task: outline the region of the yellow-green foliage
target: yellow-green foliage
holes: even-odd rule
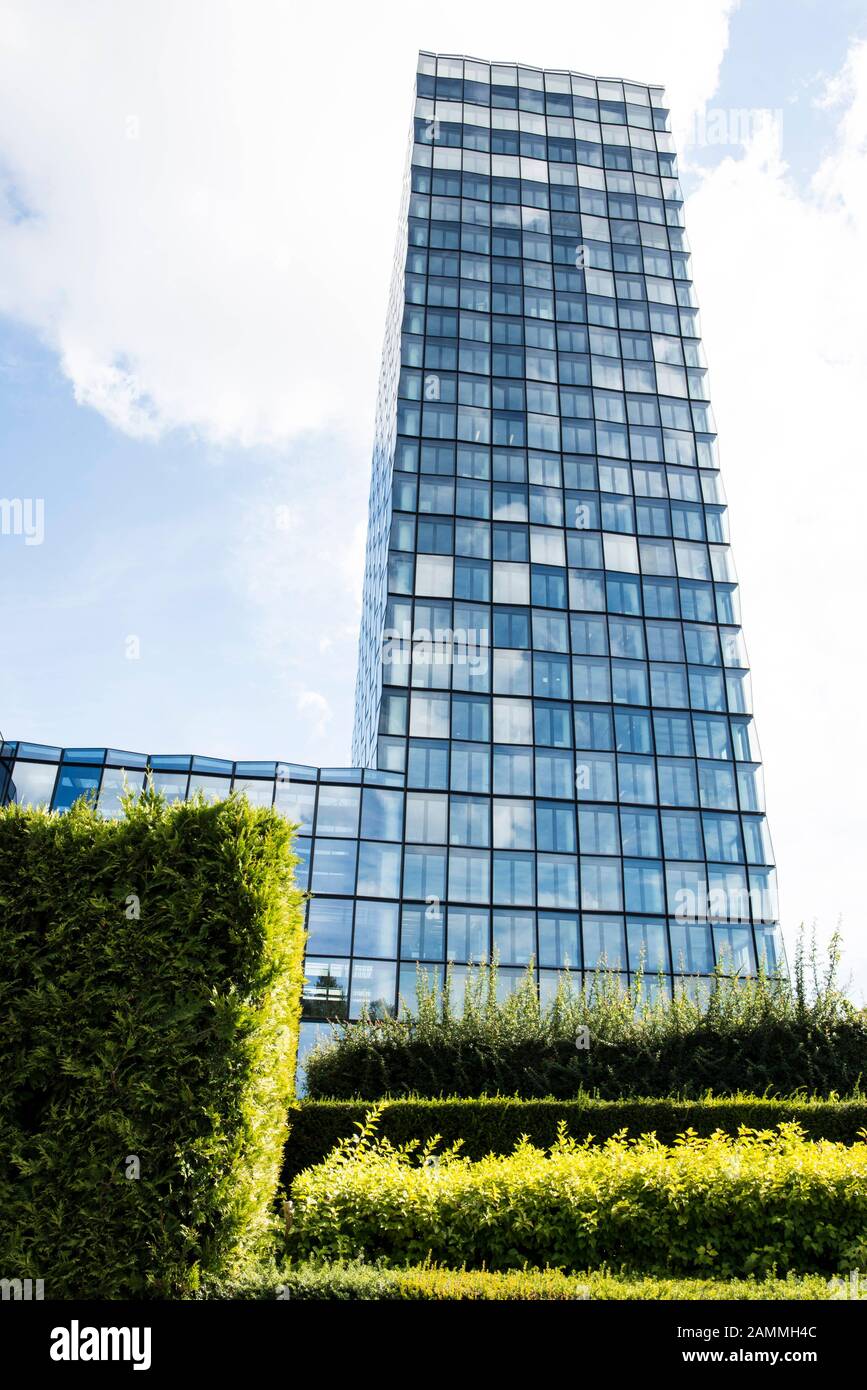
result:
[[[302,1173],[292,1182],[293,1220],[287,1252],[294,1258],[380,1260],[393,1265],[411,1265],[427,1259],[450,1266],[497,1269],[550,1266],[572,1271],[610,1265],[653,1274],[741,1277],[773,1271],[824,1272],[860,1268],[867,1257],[867,1146],[806,1141],[797,1124],[782,1124],[775,1130],[742,1130],[736,1138],[721,1132],[702,1138],[689,1131],[670,1148],[648,1135],[635,1140],[616,1136],[600,1146],[572,1141],[563,1130],[548,1152],[522,1141],[509,1156],[492,1155],[473,1163],[461,1157],[459,1143],[437,1156],[435,1143],[397,1147],[375,1138],[376,1110],[355,1140],[343,1140],[325,1162]]]
[[[303,946],[301,898],[293,883],[292,827],[271,810],[254,809],[244,800],[169,804],[150,794],[127,802],[121,820],[104,820],[82,800],[65,816],[14,806],[0,810],[0,1266],[3,1277],[43,1278],[47,1297],[180,1296],[247,1278],[273,1233],[272,1203],[279,1176],[297,1045]]]
[[[570,1274],[548,1268],[501,1271],[453,1269],[424,1265],[398,1269],[337,1261],[328,1265],[307,1264],[286,1269],[278,1286],[262,1293],[292,1301],[312,1300],[348,1301],[460,1301],[697,1300],[823,1300],[838,1297],[830,1281],[822,1276],[729,1280],[634,1277],[598,1271]]]

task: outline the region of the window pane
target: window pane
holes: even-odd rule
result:
[[[356,956],[369,957],[396,957],[398,936],[398,907],[396,903],[360,902],[356,904],[354,942],[353,952]]]

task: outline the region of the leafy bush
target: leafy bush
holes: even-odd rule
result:
[[[824,1300],[835,1296],[828,1280],[819,1276],[724,1281],[707,1279],[656,1279],[594,1271],[569,1275],[553,1269],[524,1269],[511,1271],[453,1270],[427,1265],[398,1269],[355,1262],[338,1262],[330,1265],[306,1264],[285,1269],[278,1284],[256,1290],[258,1297],[275,1297],[289,1301],[373,1301],[483,1301],[668,1300]]]
[[[867,1098],[840,1100],[778,1099],[743,1096],[686,1101],[649,1098],[609,1101],[584,1094],[569,1100],[492,1097],[473,1099],[398,1098],[382,1106],[379,1132],[397,1146],[417,1137],[422,1144],[438,1135],[446,1145],[462,1140],[461,1154],[475,1160],[492,1153],[507,1154],[525,1134],[536,1147],[547,1148],[555,1141],[560,1123],[571,1137],[582,1142],[591,1137],[598,1143],[617,1134],[640,1135],[653,1132],[662,1143],[672,1144],[687,1128],[705,1137],[720,1129],[735,1136],[741,1127],[768,1128],[787,1121],[797,1121],[807,1137],[853,1144],[867,1125]],[[363,1101],[304,1101],[290,1112],[290,1132],[284,1158],[283,1181],[288,1185],[298,1172],[323,1160],[341,1138],[350,1137],[370,1107]]]
[[[562,1131],[548,1153],[522,1141],[509,1156],[490,1156],[474,1163],[460,1156],[458,1144],[437,1155],[435,1142],[397,1147],[375,1136],[377,1109],[353,1140],[343,1140],[325,1162],[298,1175],[292,1185],[293,1214],[287,1249],[293,1259],[362,1259],[401,1267],[427,1260],[453,1267],[506,1269],[548,1265],[568,1272],[608,1265],[658,1275],[762,1276],[776,1270],[818,1273],[861,1268],[867,1255],[867,1143],[848,1147],[824,1141],[806,1141],[797,1125],[704,1138],[688,1133],[670,1148],[648,1135],[638,1139],[612,1138],[601,1146],[579,1145]]]
[[[44,1278],[47,1297],[180,1296],[245,1278],[272,1234],[272,1202],[279,1176],[296,1057],[303,947],[301,896],[293,886],[292,828],[274,812],[254,809],[242,800],[169,804],[148,793],[137,801],[127,799],[121,820],[104,820],[82,800],[65,816],[10,805],[0,812],[0,1070],[0,1269],[5,1277]]]
[[[496,963],[468,971],[461,1009],[456,1010],[451,980],[441,992],[419,971],[416,1008],[400,1016],[335,1026],[331,1038],[310,1052],[306,1066],[307,1093],[312,1097],[376,1099],[406,1095],[474,1097],[493,1094],[564,1098],[586,1090],[603,1098],[676,1095],[685,1099],[747,1090],[756,1094],[804,1092],[821,1095],[854,1093],[867,1073],[867,1016],[851,1005],[834,983],[840,947],[833,941],[826,974],[820,977],[814,951],[812,983],[803,949],[798,952],[793,979],[760,974],[751,980],[725,975],[721,966],[697,999],[680,990],[671,1001],[660,994],[651,1001],[642,975],[627,989],[614,971],[599,970],[576,989],[564,974],[553,1002],[541,1007],[531,968],[514,993],[499,999]]]

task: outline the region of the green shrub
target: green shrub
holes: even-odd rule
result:
[[[746,1277],[775,1271],[825,1273],[861,1268],[867,1255],[867,1143],[848,1147],[824,1141],[807,1142],[796,1124],[770,1131],[744,1131],[736,1138],[720,1133],[704,1138],[689,1134],[669,1148],[651,1137],[609,1139],[603,1146],[579,1145],[562,1132],[548,1153],[522,1141],[509,1156],[491,1156],[471,1163],[454,1147],[437,1156],[434,1144],[397,1147],[374,1137],[377,1111],[353,1141],[343,1140],[326,1162],[297,1176],[292,1185],[293,1214],[286,1252],[294,1259],[358,1259],[404,1267],[427,1260],[450,1267],[505,1269],[548,1266],[572,1272],[604,1265],[666,1276]]]
[[[480,966],[468,973],[460,1010],[456,1010],[451,980],[441,992],[419,971],[416,1010],[406,1009],[399,1019],[387,1018],[334,1026],[332,1037],[310,1052],[306,1066],[307,1093],[313,1098],[357,1098],[369,1100],[405,1095],[474,1097],[493,1094],[564,1098],[586,1091],[604,1098],[675,1095],[687,1098],[738,1092],[827,1095],[854,1093],[867,1073],[867,1015],[850,1004],[834,984],[839,948],[833,941],[827,974],[808,985],[808,963],[800,950],[793,979],[760,974],[752,980],[725,975],[721,966],[697,1000],[680,990],[672,1000],[649,1001],[646,981],[640,976],[625,990],[617,973],[600,969],[575,988],[565,974],[549,1007],[541,1007],[531,968],[515,992],[500,1000],[496,964]]]
[[[382,1108],[379,1132],[398,1147],[416,1137],[423,1144],[438,1135],[447,1146],[462,1139],[462,1154],[471,1159],[510,1152],[524,1134],[536,1147],[547,1148],[555,1141],[560,1123],[571,1137],[581,1142],[591,1137],[598,1143],[622,1132],[634,1137],[653,1132],[661,1143],[670,1144],[688,1128],[705,1137],[720,1129],[735,1136],[741,1127],[768,1128],[787,1121],[797,1121],[807,1137],[852,1144],[867,1127],[867,1097],[847,1100],[781,1099],[741,1096],[684,1101],[673,1099],[638,1098],[618,1101],[601,1100],[585,1094],[569,1100],[487,1097],[475,1099],[410,1097],[390,1101]],[[304,1101],[290,1111],[290,1131],[284,1158],[283,1181],[287,1186],[300,1171],[323,1161],[340,1139],[350,1137],[369,1109],[366,1101]]]
[[[272,1203],[279,1175],[296,1056],[303,946],[301,899],[293,884],[292,828],[274,812],[251,808],[245,800],[168,804],[148,793],[136,802],[127,798],[123,819],[106,821],[82,800],[65,816],[11,805],[0,811],[0,1067],[0,1269],[5,1277],[44,1278],[47,1297],[180,1296],[244,1279],[273,1235]]]
[[[257,1290],[257,1297],[275,1297],[289,1301],[450,1301],[703,1300],[825,1300],[835,1296],[828,1280],[819,1276],[724,1281],[707,1279],[657,1279],[593,1271],[569,1275],[554,1269],[525,1269],[509,1271],[453,1270],[427,1265],[398,1269],[355,1262],[340,1262],[328,1265],[306,1264],[285,1269],[278,1284]]]

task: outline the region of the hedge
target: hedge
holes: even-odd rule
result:
[[[817,1301],[847,1296],[847,1287],[840,1289],[822,1276],[733,1280],[691,1279],[658,1279],[593,1271],[570,1275],[554,1269],[526,1269],[510,1271],[454,1270],[427,1265],[398,1269],[354,1263],[339,1262],[327,1265],[307,1264],[285,1269],[279,1283],[256,1291],[255,1297],[295,1301],[512,1301],[659,1300]]]
[[[468,970],[459,1007],[451,978],[443,990],[419,973],[416,1010],[405,1008],[400,1018],[385,1018],[334,1027],[330,1038],[312,1050],[306,1061],[306,1092],[315,1099],[505,1095],[569,1098],[584,1090],[608,1099],[654,1095],[698,1098],[705,1094],[852,1094],[867,1076],[867,1012],[856,1010],[835,985],[839,943],[833,941],[827,973],[819,978],[815,961],[797,953],[793,979],[760,975],[747,980],[725,974],[721,965],[699,997],[651,998],[640,976],[625,990],[616,972],[600,970],[576,988],[564,974],[554,1000],[542,1007],[531,967],[517,989],[502,999],[496,963]]]
[[[382,1106],[378,1132],[398,1146],[417,1137],[423,1144],[438,1135],[446,1146],[463,1139],[462,1154],[476,1160],[490,1153],[506,1154],[526,1135],[536,1147],[547,1148],[555,1141],[560,1124],[573,1139],[601,1142],[624,1131],[632,1137],[654,1132],[661,1143],[672,1144],[687,1128],[704,1137],[719,1129],[735,1136],[741,1127],[768,1128],[787,1121],[798,1121],[807,1137],[853,1144],[867,1127],[867,1098],[836,1101],[739,1096],[691,1101],[649,1098],[609,1101],[585,1095],[569,1100],[526,1100],[514,1097],[428,1099],[420,1097],[395,1099]],[[323,1161],[342,1138],[350,1137],[371,1109],[365,1101],[304,1101],[290,1112],[290,1131],[284,1157],[283,1180],[287,1185],[302,1170]]]
[[[509,1156],[491,1156],[472,1163],[449,1149],[437,1157],[434,1145],[397,1148],[375,1137],[375,1112],[356,1143],[344,1140],[326,1162],[296,1176],[286,1253],[294,1260],[362,1260],[406,1267],[426,1260],[449,1267],[500,1269],[548,1266],[574,1272],[603,1265],[654,1275],[738,1278],[782,1272],[835,1274],[862,1268],[867,1257],[867,1143],[849,1147],[805,1139],[796,1125],[739,1135],[688,1136],[670,1148],[650,1137],[609,1140],[603,1146],[579,1145],[563,1133],[547,1153],[523,1141]]]
[[[11,805],[0,811],[0,1068],[0,1269],[5,1277],[43,1278],[47,1298],[182,1296],[248,1278],[273,1234],[273,1206],[293,1089],[302,975],[302,899],[293,882],[292,827],[273,811],[254,809],[244,800],[169,804],[149,792],[112,821],[81,800],[65,816]]]
[[[776,1024],[730,1036],[706,1029],[668,1040],[653,1050],[638,1038],[614,1044],[592,1043],[585,1052],[564,1041],[539,1047],[529,1043],[495,1048],[469,1044],[452,1048],[409,1039],[402,1048],[379,1047],[322,1050],[307,1063],[307,1093],[314,1098],[357,1098],[365,1100],[412,1095],[477,1097],[482,1095],[515,1094],[528,1098],[551,1096],[566,1099],[585,1089],[608,1099],[675,1094],[698,1097],[710,1090],[719,1095],[744,1090],[788,1094],[801,1090],[822,1095],[852,1092],[867,1079],[867,1024],[862,1019],[821,1029],[801,1029],[795,1024]]]

